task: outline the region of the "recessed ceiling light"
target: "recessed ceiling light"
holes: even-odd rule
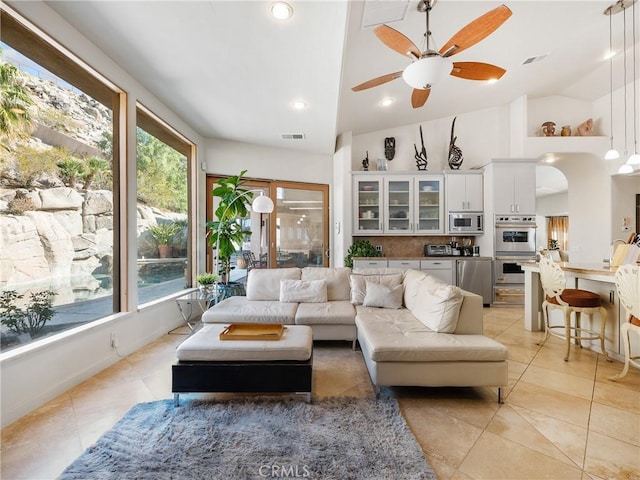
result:
[[[302,110],[306,108],[307,106],[307,105],[304,101],[300,100],[297,100],[292,103],[292,107],[297,110]]]
[[[271,12],[273,16],[277,19],[281,20],[285,20],[289,18],[293,15],[293,8],[286,2],[279,1],[272,4],[271,8]]]
[[[499,80],[495,78],[493,78],[486,81],[487,84],[493,84],[497,82]]]
[[[394,103],[394,99],[390,97],[386,97],[380,102],[383,107],[387,107]]]

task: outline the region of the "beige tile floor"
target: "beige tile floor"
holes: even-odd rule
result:
[[[504,405],[498,405],[495,389],[431,389],[409,388],[396,389],[404,415],[439,479],[576,479],[581,480],[640,479],[640,371],[632,370],[622,381],[612,382],[608,378],[621,370],[621,362],[608,363],[590,350],[572,350],[570,362],[565,363],[562,341],[551,338],[543,348],[536,345],[542,334],[523,330],[523,309],[490,308],[484,311],[485,333],[504,343],[509,349],[510,380]],[[2,430],[0,455],[2,479],[53,479],[136,403],[170,397],[170,366],[174,360],[174,349],[186,336],[168,334]],[[351,351],[350,344],[317,342],[314,355],[314,396],[372,396],[373,392],[360,351]]]

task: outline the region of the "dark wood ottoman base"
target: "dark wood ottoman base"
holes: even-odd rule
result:
[[[306,393],[306,401],[311,402],[312,380],[312,355],[307,361],[284,360],[280,361],[179,361],[172,366],[172,391],[174,395],[174,405],[179,406],[179,393],[212,393],[216,392],[269,393],[291,392],[300,393]]]

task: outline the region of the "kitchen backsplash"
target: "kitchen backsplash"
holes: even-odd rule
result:
[[[457,241],[460,246],[470,246],[474,245],[474,237],[468,236],[398,236],[383,236],[361,237],[359,235],[358,240],[368,240],[374,245],[381,245],[384,257],[420,257],[424,256],[424,245],[431,244],[448,244],[452,241]]]

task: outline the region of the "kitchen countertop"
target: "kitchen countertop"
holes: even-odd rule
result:
[[[491,260],[493,257],[479,256],[432,256],[410,257],[390,257],[384,256],[382,257],[353,257],[353,259],[362,260],[456,260],[460,259],[469,260]]]
[[[614,276],[617,268],[601,263],[558,262],[558,263],[563,271],[581,274],[589,274]],[[539,264],[536,262],[524,262],[520,265],[525,269],[530,269],[535,271],[539,268]]]

